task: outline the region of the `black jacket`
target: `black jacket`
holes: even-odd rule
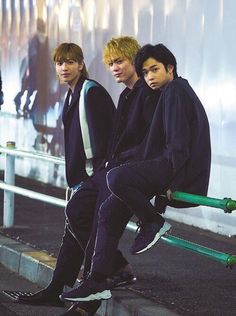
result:
[[[173,192],[177,190],[195,194],[206,195],[208,188],[210,172],[211,156],[211,150],[209,124],[204,108],[199,99],[189,84],[187,80],[178,77],[166,85],[162,90],[160,98],[154,115],[143,158],[146,159],[156,159],[161,161],[165,159],[169,161],[174,173],[174,178],[169,187]],[[186,203],[171,201],[169,205],[180,207],[191,206]]]
[[[112,141],[110,145],[109,155],[108,156],[109,166],[113,167],[122,163],[132,161],[138,160],[142,157],[146,138],[158,100],[160,93],[149,88],[143,80],[139,79],[134,85],[133,89],[125,88],[119,98],[113,132]]]
[[[71,92],[69,89],[65,102],[62,116],[64,127],[65,149],[66,172],[66,176],[68,184],[71,187],[86,179],[88,175],[85,168],[86,160],[90,159],[92,162],[94,171],[104,159],[111,134],[113,123],[113,116],[115,112],[115,107],[111,98],[105,88],[95,81],[81,77],[76,85],[70,105],[68,103]],[[85,123],[80,120],[80,110],[82,100],[85,108],[89,136],[88,134],[91,145],[91,156],[87,157],[84,149],[84,145],[82,136],[81,123]],[[86,80],[88,87],[85,92],[82,99],[81,92]]]

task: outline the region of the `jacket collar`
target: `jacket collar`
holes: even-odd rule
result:
[[[82,88],[83,84],[86,79],[84,76],[81,76],[77,82],[73,93],[72,93],[70,89],[69,88],[70,92],[70,93],[72,97],[72,98],[70,102],[70,107],[69,105],[68,111],[76,104],[78,99],[79,99],[80,95],[80,92]]]

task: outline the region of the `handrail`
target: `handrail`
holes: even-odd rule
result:
[[[232,267],[236,265],[236,256],[220,252],[191,242],[168,234],[163,235],[161,240],[171,245],[186,249],[208,257],[224,264],[228,267]],[[221,199],[223,200],[196,195],[176,191],[172,195],[173,199],[199,205],[204,205],[223,209],[227,213],[231,213],[231,211],[236,209],[236,201],[229,198]],[[0,189],[4,189],[4,193],[14,193],[34,199],[39,200],[65,208],[67,201],[54,197],[30,190],[15,186],[12,177],[12,171],[16,171],[11,169],[10,176],[5,178],[9,178],[11,183],[0,181]],[[8,148],[0,146],[0,153],[6,153],[6,158],[23,157],[39,159],[50,162],[61,164],[65,163],[63,159],[39,153],[28,152],[16,149],[10,144]],[[126,228],[131,231],[136,231],[136,224],[130,220]],[[14,162],[9,160],[9,165],[6,164],[5,174],[9,172],[8,168],[14,168]],[[10,225],[13,225],[14,214],[11,214],[7,217],[10,217]],[[10,209],[12,207],[14,213],[14,205],[12,205],[14,200],[10,199],[9,200]],[[7,203],[4,202],[4,208]],[[9,224],[4,226],[9,227]]]
[[[161,240],[168,244],[172,246],[174,246],[200,254],[224,264],[227,267],[231,268],[236,265],[236,256],[225,253],[194,243],[169,234],[170,233],[167,233],[161,237]],[[137,230],[137,225],[134,223],[130,221],[127,225],[127,229],[134,232]]]
[[[22,188],[7,184],[2,181],[0,181],[0,189],[1,189],[18,194],[29,198],[37,200],[46,202],[47,203],[62,207],[65,207],[67,203],[65,200],[48,195],[37,192],[27,189]]]
[[[65,165],[65,160],[62,158],[57,157],[49,155],[44,153],[36,152],[32,152],[16,149],[18,148],[10,147],[4,147],[0,145],[0,153],[10,154],[12,156],[19,157],[32,158],[41,160],[58,164]]]
[[[3,188],[4,192],[4,201],[3,222],[3,226],[7,228],[14,226],[14,193],[24,195],[35,199],[44,201],[46,200],[50,203],[57,205],[61,203],[64,206],[65,201],[59,202],[56,198],[52,197],[47,197],[38,192],[34,192],[15,186],[15,158],[18,157],[31,158],[48,162],[60,165],[66,164],[63,158],[56,157],[43,153],[20,150],[15,147],[15,142],[7,142],[6,147],[0,146],[0,154],[3,153],[5,154],[5,163],[4,182],[0,182],[0,188]]]
[[[220,199],[203,196],[176,191],[172,193],[172,198],[175,200],[187,202],[194,204],[201,205],[209,206],[211,207],[223,209],[225,213],[230,213],[235,210],[236,210],[236,201],[229,198]]]

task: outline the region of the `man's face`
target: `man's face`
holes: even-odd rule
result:
[[[168,82],[172,80],[173,80],[173,70],[174,66],[168,65],[167,70],[165,69],[164,65],[153,58],[148,58],[143,64],[142,70],[143,76],[147,84],[154,90],[160,89],[162,87]]]
[[[78,62],[71,59],[67,59],[64,61],[58,61],[55,63],[56,71],[58,77],[61,83],[66,83],[70,86],[74,86],[81,75],[82,67],[83,69],[83,64],[79,64]]]
[[[136,73],[134,65],[126,58],[116,56],[118,57],[111,58],[111,59],[108,65],[109,65],[109,68],[117,83],[124,83],[125,85],[129,85],[129,82],[133,80],[136,76]]]

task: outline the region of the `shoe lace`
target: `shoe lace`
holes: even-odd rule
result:
[[[141,228],[142,224],[141,220],[139,220],[136,222],[137,228],[135,233],[138,234]]]
[[[89,272],[88,272],[82,276],[79,280],[79,283],[80,285],[87,280],[89,276]]]

